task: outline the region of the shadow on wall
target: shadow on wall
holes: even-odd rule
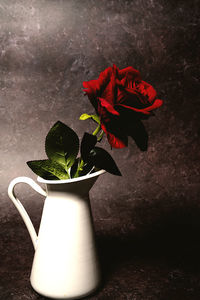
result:
[[[191,204],[180,207],[172,207],[165,210],[165,213],[161,213],[158,208],[152,208],[153,212],[149,219],[149,211],[145,206],[136,208],[134,208],[133,218],[135,227],[134,231],[129,231],[125,234],[118,234],[100,235],[98,237],[98,242],[104,273],[108,275],[116,270],[120,270],[120,266],[129,263],[140,260],[149,261],[156,259],[167,262],[169,266],[186,270],[199,271],[200,267],[199,252],[200,254],[200,209]]]

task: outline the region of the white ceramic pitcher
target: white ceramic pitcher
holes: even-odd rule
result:
[[[92,217],[89,199],[89,191],[95,182],[99,175],[103,174],[105,170],[101,170],[95,173],[77,178],[66,180],[45,180],[39,177],[37,180],[46,185],[46,192],[34,181],[27,177],[19,177],[14,179],[10,184],[8,190],[8,194],[21,215],[25,223],[31,237],[35,250],[35,252],[30,279],[32,287],[40,294],[55,299],[72,299],[84,297],[94,291],[98,286],[100,282],[100,275],[98,259],[96,251]],[[25,209],[15,195],[14,188],[17,183],[25,183],[29,185],[37,192],[46,197],[43,210],[38,236],[35,231],[34,227]]]

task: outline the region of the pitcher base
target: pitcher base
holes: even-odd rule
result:
[[[36,293],[45,297],[52,298],[50,299],[67,300],[80,299],[88,296],[96,292],[99,288],[100,284],[97,285],[97,286],[90,290],[84,293],[71,293],[67,295],[67,293],[63,294],[64,295],[59,295],[59,296],[55,294],[53,295],[40,290],[41,289],[36,288],[31,282],[31,285],[33,289]]]

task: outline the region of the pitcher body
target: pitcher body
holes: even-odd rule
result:
[[[30,279],[32,287],[40,294],[55,299],[74,299],[83,297],[94,291],[98,286],[100,282],[100,272],[98,258],[95,243],[95,237],[89,197],[89,191],[100,173],[95,176],[93,173],[85,178],[56,181],[48,181],[40,178],[37,180],[46,185],[46,196],[38,235],[35,244],[35,251]]]

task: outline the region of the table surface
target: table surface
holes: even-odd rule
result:
[[[129,227],[127,230],[120,230],[114,226],[113,230],[106,230],[106,223],[102,229],[102,225],[96,220],[95,224],[96,230],[96,237],[103,277],[102,286],[93,294],[84,299],[91,299],[145,300],[196,300],[200,299],[200,261],[199,256],[200,245],[199,238],[194,229],[192,234],[188,232],[186,226],[182,228],[182,231],[176,228],[161,228],[158,230],[146,230],[139,232],[131,231]],[[30,239],[22,221],[18,217],[13,220],[1,220],[0,241],[1,239],[0,250],[1,259],[0,278],[0,300],[25,300],[30,299],[34,300],[46,299],[35,292],[30,285],[29,279],[34,251]]]

